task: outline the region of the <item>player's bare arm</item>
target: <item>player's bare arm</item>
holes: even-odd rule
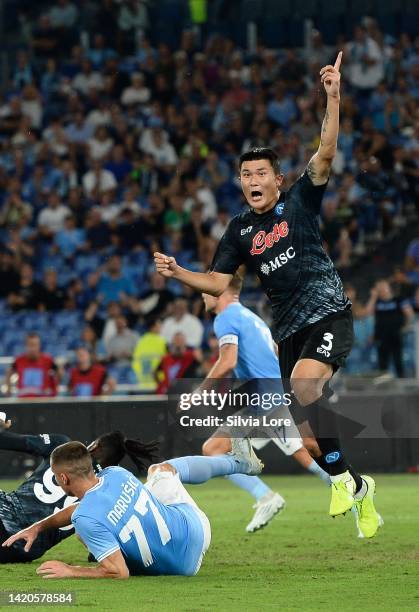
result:
[[[9,537],[2,545],[4,547],[11,547],[16,541],[23,540],[26,542],[24,549],[26,553],[31,549],[33,542],[37,539],[38,535],[44,531],[51,529],[58,529],[70,525],[71,521],[72,515],[78,504],[75,503],[57,512],[42,520],[37,522]]]
[[[227,288],[233,276],[234,275],[215,272],[203,273],[190,271],[178,265],[174,257],[156,252],[154,258],[156,269],[163,277],[174,279],[198,291],[217,296],[221,295]]]
[[[308,164],[307,169],[308,174],[311,180],[314,185],[321,185],[325,183],[329,176],[332,162],[336,153],[339,128],[340,79],[340,68],[342,56],[342,50],[338,55],[334,65],[326,65],[320,70],[321,79],[327,95],[327,105],[324,119],[322,124],[319,148]]]
[[[55,560],[44,562],[37,570],[37,574],[46,579],[61,578],[102,578],[125,579],[129,577],[129,572],[122,553],[118,550],[111,554],[98,564],[93,567],[74,566]]]
[[[210,389],[214,386],[212,380],[225,378],[236,366],[238,357],[238,346],[234,344],[226,344],[220,347],[219,357],[210,370],[206,377],[194,392],[199,393],[206,389]]]
[[[212,367],[207,376],[208,379],[217,379],[225,377],[230,371],[234,369],[237,363],[238,355],[238,346],[235,344],[225,344],[220,347],[219,357]]]

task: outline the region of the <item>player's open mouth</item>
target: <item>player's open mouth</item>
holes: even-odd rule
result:
[[[262,198],[262,192],[258,190],[252,190],[251,193],[251,198],[253,202],[259,202]]]

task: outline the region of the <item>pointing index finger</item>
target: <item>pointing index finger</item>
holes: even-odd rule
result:
[[[343,54],[341,50],[338,54],[337,58],[334,65],[334,68],[339,71]]]

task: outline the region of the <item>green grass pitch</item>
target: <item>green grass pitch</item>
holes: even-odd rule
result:
[[[127,581],[81,580],[41,580],[34,572],[39,563],[0,566],[0,590],[49,591],[75,591],[77,601],[73,607],[80,610],[121,611],[145,610],[150,611],[262,611],[266,610],[339,612],[349,610],[394,611],[419,609],[419,478],[414,475],[376,476],[377,488],[376,505],[386,524],[372,541],[357,540],[352,514],[333,520],[327,516],[329,491],[316,477],[266,477],[267,481],[287,499],[287,509],[264,530],[250,536],[243,531],[252,514],[250,497],[227,481],[220,479],[201,486],[189,487],[193,495],[211,520],[213,535],[212,545],[197,576],[191,578],[175,577],[136,577]],[[43,559],[59,559],[70,563],[83,564],[86,560],[86,552],[76,538],[71,538],[48,553]],[[14,483],[0,484],[3,489],[9,490]],[[51,605],[35,608],[51,611]]]

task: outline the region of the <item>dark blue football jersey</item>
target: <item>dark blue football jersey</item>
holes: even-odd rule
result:
[[[40,458],[40,463],[29,477],[14,491],[10,493],[0,492],[0,520],[8,533],[12,534],[30,525],[75,502],[76,498],[68,496],[57,483],[50,467],[49,458],[54,448],[70,440],[67,436],[59,434],[25,435],[14,433],[7,431],[0,431],[0,450],[7,450],[27,453]],[[50,548],[73,533],[75,529],[71,527],[43,532],[36,541],[31,552],[31,559],[40,556]],[[23,549],[24,543],[16,543],[14,547]]]
[[[306,171],[280,199],[274,207],[265,213],[258,214],[251,210],[241,213],[231,220],[218,246],[210,270],[233,275],[241,263],[257,275],[265,292],[271,303],[273,312],[273,331],[275,340],[279,342],[303,328],[322,319],[328,315],[350,307],[350,302],[344,292],[341,280],[331,260],[323,248],[318,219],[322,199],[326,185],[314,186]]]

